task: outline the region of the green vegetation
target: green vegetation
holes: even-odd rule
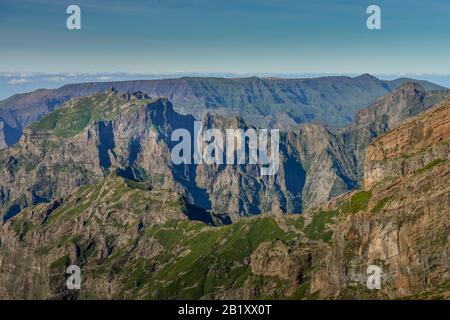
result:
[[[329,227],[333,222],[335,216],[339,214],[353,214],[363,210],[367,209],[369,200],[371,199],[372,195],[371,191],[358,191],[347,201],[334,210],[328,211],[324,211],[322,210],[313,214],[311,223],[310,223],[304,227],[304,232],[307,237],[312,240],[322,240],[325,242],[330,242],[334,231]],[[299,221],[297,227],[300,227],[302,222]]]
[[[25,237],[29,231],[33,228],[33,223],[25,219],[25,215],[18,215],[15,219],[12,226],[13,226],[13,230],[15,231],[18,236],[20,241],[24,241]]]
[[[133,180],[127,179],[125,179],[126,184],[129,188],[134,189],[138,189],[147,191],[149,189],[147,185],[145,183],[139,182]]]
[[[303,216],[297,215],[296,216],[287,218],[286,221],[287,224],[293,227],[294,227],[294,229],[298,231],[302,231],[304,227],[305,223],[305,220]]]
[[[95,95],[81,98],[69,101],[64,107],[57,109],[41,118],[40,120],[32,124],[29,128],[35,134],[52,134],[58,137],[66,138],[74,136],[80,133],[86,127],[93,122],[101,120],[113,120],[123,109],[128,108],[132,111],[145,104],[151,102],[148,99],[136,100],[129,102],[116,95],[111,95],[107,93],[103,93]],[[48,147],[54,146],[54,144],[50,144]]]
[[[343,204],[340,209],[342,213],[347,214],[353,214],[359,212],[359,211],[367,209],[368,203],[372,196],[372,192],[370,191],[358,191],[352,196],[350,200]]]
[[[48,225],[56,221],[61,218],[63,218],[66,220],[76,216],[82,213],[93,206],[93,202],[98,198],[99,194],[102,184],[98,183],[93,185],[88,188],[81,188],[77,190],[72,198],[69,202],[62,205],[53,212],[52,213],[47,221]]]
[[[341,299],[348,299],[348,300],[357,298],[360,299],[373,299],[380,298],[380,293],[376,290],[371,290],[367,288],[368,287],[359,283],[350,283],[350,284],[343,288],[342,289],[339,295],[340,300]]]
[[[428,170],[429,170],[434,167],[443,163],[444,161],[441,159],[435,159],[426,165],[422,168],[415,171],[414,173],[416,174],[420,174]]]
[[[337,214],[333,211],[321,211],[315,214],[314,213],[311,223],[304,228],[304,232],[307,237],[312,240],[322,240],[326,242],[330,242],[334,231],[328,229],[327,225],[333,222],[333,217]]]
[[[87,210],[94,210],[101,205],[102,211],[110,211],[111,209],[122,210],[136,214],[141,214],[151,209],[158,210],[163,208],[181,212],[184,210],[184,200],[180,197],[171,197],[168,191],[160,190],[148,190],[147,184],[125,179],[116,175],[112,175],[102,181],[88,186],[83,186],[77,189],[66,202],[52,212],[47,221],[47,224],[51,224],[61,219],[68,220],[81,214]],[[117,224],[121,226],[122,222],[118,220]]]
[[[70,259],[69,255],[64,255],[55,261],[50,264],[50,270],[53,271],[59,270],[59,271],[63,268],[65,268],[70,265],[71,262]]]
[[[306,281],[297,288],[289,297],[290,300],[299,300],[303,299],[307,297],[310,286],[309,282]]]
[[[244,282],[252,276],[249,266],[245,262],[253,251],[263,242],[279,239],[289,242],[295,238],[295,234],[283,232],[272,217],[265,217],[256,219],[248,218],[231,225],[216,228],[206,227],[203,223],[190,221],[170,221],[162,225],[156,225],[146,231],[147,236],[157,240],[164,248],[163,252],[155,258],[161,265],[161,269],[153,273],[147,271],[153,266],[154,261],[139,261],[124,272],[127,276],[125,290],[145,289],[148,299],[168,299],[172,298],[185,299],[197,299],[203,296],[216,291],[223,287],[230,288],[240,288]]]
[[[83,98],[72,105],[55,110],[30,126],[30,129],[35,133],[43,132],[52,133],[59,137],[64,137],[64,138],[73,136],[79,133],[92,121],[96,120],[93,116],[93,111],[95,107],[94,100],[93,98]]]
[[[392,199],[392,197],[387,197],[378,201],[372,209],[371,212],[376,213],[382,210],[388,202],[389,203]]]

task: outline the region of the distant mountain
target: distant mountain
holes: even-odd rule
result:
[[[202,117],[205,112],[233,113],[243,117],[248,123],[283,127],[287,124],[311,122],[319,123],[335,127],[340,127],[350,123],[355,112],[404,83],[411,81],[421,83],[426,90],[438,90],[443,88],[430,82],[413,80],[404,78],[391,81],[380,80],[367,74],[352,78],[341,76],[304,79],[259,78],[255,77],[230,79],[224,78],[182,78],[174,79],[87,83],[66,85],[58,89],[42,89],[29,93],[15,95],[0,102],[0,123],[3,123],[3,134],[0,134],[0,148],[6,144],[11,146],[18,141],[24,129],[39,118],[57,108],[70,99],[102,92],[112,87],[116,88],[120,93],[141,91],[153,97],[168,97],[173,104],[176,111],[185,114],[191,114],[198,118]]]

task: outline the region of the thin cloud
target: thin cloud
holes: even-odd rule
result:
[[[14,78],[12,79],[7,83],[14,85],[18,85],[27,83],[31,82],[30,80],[23,78],[18,79]]]
[[[96,79],[100,81],[106,81],[114,79],[112,78],[114,77],[106,76],[101,76]]]
[[[48,80],[54,82],[64,82],[68,80],[66,79],[68,78],[59,76],[55,76],[53,77],[49,77]]]

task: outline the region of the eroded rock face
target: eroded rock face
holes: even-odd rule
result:
[[[363,148],[378,136],[402,119],[428,108],[430,104],[443,98],[449,92],[443,91],[429,93],[418,84],[406,84],[362,112],[354,124],[342,132],[329,129],[317,124],[300,124],[280,134],[280,169],[276,176],[260,176],[260,166],[250,165],[173,165],[170,159],[170,151],[174,144],[171,140],[171,133],[179,127],[193,131],[194,118],[176,113],[167,99],[151,99],[142,93],[121,95],[115,90],[85,98],[70,100],[65,106],[32,125],[25,133],[19,144],[0,153],[1,174],[0,181],[0,213],[7,218],[19,212],[21,208],[65,196],[75,187],[97,181],[109,172],[116,171],[125,176],[174,189],[184,194],[193,205],[238,219],[241,215],[268,212],[300,213],[311,207],[357,187],[361,175]],[[202,120],[204,128],[217,128],[223,130],[230,128],[251,128],[241,118],[207,114]],[[75,121],[63,113],[75,108],[81,121]],[[60,119],[54,128],[50,128],[55,118]],[[93,120],[84,116],[87,111]]]
[[[4,129],[4,122],[2,121],[0,121],[0,150],[6,148],[7,146],[5,138]]]
[[[410,79],[399,79],[392,81],[380,80],[370,75],[366,74],[358,77],[331,77],[304,79],[261,78],[257,77],[233,79],[219,78],[188,78],[87,83],[66,85],[57,89],[40,89],[30,93],[15,95],[0,102],[0,119],[18,131],[8,137],[11,145],[19,140],[23,130],[36,120],[58,108],[70,99],[101,93],[113,86],[121,93],[141,91],[153,96],[168,97],[179,113],[196,115],[200,119],[206,112],[233,113],[242,115],[248,123],[270,125],[282,128],[286,125],[313,121],[317,121],[334,126],[342,126],[349,122],[356,111],[408,81],[414,81],[422,84],[429,90],[444,89],[432,83]]]
[[[310,242],[308,246],[287,244],[280,240],[276,240],[269,242],[265,242],[259,245],[257,249],[252,252],[250,259],[250,265],[253,274],[268,277],[274,277],[283,280],[287,285],[288,289],[284,295],[290,295],[300,286],[306,283],[313,266],[316,266],[323,257],[326,250],[326,246],[319,242]]]
[[[332,242],[328,257],[312,280],[311,291],[320,291],[324,297],[334,296],[342,298],[353,297],[397,298],[406,296],[419,297],[450,297],[448,282],[450,271],[449,259],[450,245],[450,177],[449,148],[450,128],[449,123],[450,105],[448,101],[413,118],[376,140],[366,151],[364,191],[356,191],[334,202],[325,209],[333,211],[337,218]],[[370,291],[364,286],[367,279],[366,270],[369,265],[379,266],[383,271],[382,290]]]
[[[170,170],[165,166],[159,165],[164,159],[161,155],[168,147],[157,143],[158,136],[148,125],[146,117],[160,110],[164,110],[164,100],[147,101],[148,109],[142,107],[142,113],[126,113],[121,116],[121,121],[112,122],[104,120],[88,123],[83,127],[73,129],[70,123],[60,128],[43,123],[43,129],[33,127],[26,132],[17,146],[7,149],[0,154],[1,169],[0,188],[4,190],[2,213],[7,216],[15,214],[10,209],[16,207],[23,208],[33,204],[51,201],[59,197],[66,197],[75,187],[96,182],[103,178],[105,172],[115,167],[119,167],[124,157],[130,157],[131,146],[129,146],[133,133],[139,130],[141,137],[146,139],[147,143],[141,147],[149,149],[143,162],[151,162],[160,170]],[[114,92],[110,92],[103,95],[99,101],[92,100],[72,101],[73,104],[91,103],[100,109],[110,105],[114,105],[114,112],[119,113],[122,107],[125,111],[141,101],[137,97],[121,96]],[[67,110],[78,107],[69,103]],[[107,127],[114,129],[110,132],[104,132]],[[80,113],[80,119],[76,121],[84,121]],[[121,154],[121,158],[117,158],[117,154]]]
[[[89,268],[98,267],[104,263],[109,265],[114,254],[125,260],[128,256],[125,250],[133,250],[135,256],[127,263],[134,263],[139,256],[150,258],[162,251],[156,240],[138,244],[145,236],[144,229],[154,225],[163,224],[170,220],[186,220],[184,201],[179,194],[163,189],[146,190],[144,184],[128,186],[130,182],[120,177],[111,176],[98,183],[76,189],[70,196],[24,210],[19,216],[2,226],[0,237],[0,297],[11,299],[69,299],[78,297],[78,293],[67,289],[64,276],[67,266],[71,264],[79,266],[84,269],[83,284],[91,290],[83,297],[111,298],[118,295],[119,283],[115,279],[122,262],[116,260],[117,265],[110,272],[102,273],[100,268],[97,275]]]
[[[251,262],[252,272],[255,274],[269,276],[276,276],[288,280],[297,280],[288,278],[297,273],[299,266],[289,254],[289,247],[281,241],[275,241],[273,242],[266,242],[261,244],[251,255]]]
[[[368,107],[358,112],[353,123],[343,130],[341,136],[344,141],[348,149],[348,153],[352,155],[354,159],[353,167],[355,168],[355,175],[354,180],[358,181],[358,184],[362,184],[364,167],[363,166],[366,149],[376,138],[393,129],[410,117],[414,116],[428,109],[434,105],[450,98],[450,90],[445,90],[428,92],[422,85],[415,83],[406,83],[392,92],[380,98]]]
[[[366,209],[360,213],[340,218],[336,225],[330,252],[328,257],[312,282],[311,290],[320,291],[322,296],[355,297],[396,298],[423,294],[424,297],[439,296],[448,296],[450,292],[447,283],[450,271],[448,262],[450,249],[450,239],[449,184],[444,181],[450,181],[450,167],[447,160],[445,165],[438,166],[416,176],[411,175],[391,180],[374,188]],[[383,271],[381,290],[369,291],[366,287],[368,265],[375,265],[381,267]]]
[[[450,123],[449,100],[418,116],[410,119],[405,123],[376,140],[367,148],[365,157],[364,168],[364,187],[369,189],[378,182],[387,177],[402,176],[411,173],[421,168],[434,161],[439,161],[448,160],[450,156],[450,148],[448,142],[450,135]]]
[[[32,125],[25,133],[18,145],[0,153],[1,172],[0,183],[1,197],[1,211],[7,219],[29,205],[51,201],[56,198],[66,196],[76,187],[98,181],[110,172],[116,171],[127,178],[146,181],[150,184],[174,189],[186,196],[193,205],[238,219],[242,214],[257,214],[268,211],[298,213],[309,207],[355,187],[355,183],[350,179],[352,162],[346,154],[344,144],[333,133],[319,125],[306,124],[280,135],[280,169],[276,176],[260,176],[260,165],[174,165],[171,160],[171,149],[175,143],[171,141],[171,133],[180,127],[193,133],[194,117],[177,114],[166,99],[151,99],[141,93],[123,95],[111,90],[100,95],[69,101],[65,106]],[[239,128],[244,130],[250,128],[242,119],[207,114],[203,120],[204,129],[213,128],[221,130]],[[69,114],[74,111],[81,120],[73,121]]]
[[[282,215],[282,210],[251,218],[243,218],[232,225],[213,227],[201,222],[187,220],[190,214],[209,214],[210,224],[221,225],[218,217],[192,206],[192,182],[214,195],[212,203],[217,205],[224,199],[236,199],[227,203],[247,209],[256,202],[262,209],[287,206],[289,192],[299,187],[297,178],[290,180],[294,168],[299,165],[306,171],[304,184],[323,191],[307,193],[302,187],[302,200],[308,196],[319,201],[324,193],[330,193],[339,174],[351,169],[351,159],[337,157],[344,145],[329,131],[318,125],[305,125],[283,136],[282,152],[283,164],[276,179],[266,181],[251,177],[252,170],[245,166],[236,170],[214,167],[177,170],[168,164],[169,145],[165,137],[185,118],[180,115],[171,115],[172,122],[158,122],[172,112],[170,105],[159,100],[143,103],[141,112],[133,112],[133,103],[113,117],[89,124],[74,136],[56,137],[45,140],[47,145],[36,144],[37,135],[25,136],[22,144],[3,153],[0,195],[3,202],[20,193],[8,184],[16,181],[23,191],[39,182],[33,190],[42,192],[47,181],[54,192],[50,201],[27,208],[7,221],[0,229],[0,298],[85,299],[94,298],[179,299],[332,298],[449,298],[450,206],[450,167],[448,158],[442,157],[449,143],[448,118],[450,103],[439,105],[400,126],[377,140],[368,150],[368,160],[363,167],[376,172],[373,168],[382,168],[386,174],[380,177],[372,173],[365,189],[343,194],[322,205],[309,209],[302,215]],[[74,293],[65,287],[65,268],[70,264],[80,265],[84,273],[84,290]],[[381,290],[369,290],[366,285],[369,264],[382,268]],[[43,160],[45,167],[22,166],[20,162],[34,155]],[[119,99],[135,99],[110,92],[103,101],[105,109]],[[82,160],[84,155],[96,161],[92,167],[78,167],[72,159]],[[228,126],[232,120],[213,117],[206,120],[209,124]],[[393,165],[404,152],[402,169],[397,171]],[[62,163],[71,171],[55,170],[55,166]],[[142,172],[143,167],[149,179],[136,180]],[[50,131],[68,134],[56,125]],[[440,155],[429,162],[422,155]],[[72,179],[89,178],[84,184]],[[76,189],[65,191],[63,183]],[[180,182],[179,177],[195,178]],[[69,130],[81,130],[71,126]]]

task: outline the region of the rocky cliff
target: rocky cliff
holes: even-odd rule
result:
[[[3,149],[7,147],[6,138],[5,139],[4,128],[4,122],[2,121],[0,121],[0,149]]]
[[[382,97],[366,108],[359,111],[356,116],[352,124],[345,128],[338,134],[343,140],[347,148],[347,152],[354,157],[354,166],[356,176],[352,178],[360,183],[362,180],[363,174],[363,164],[366,148],[373,140],[399,125],[403,121],[424,111],[436,104],[450,98],[450,91],[446,90],[429,92],[424,87],[419,84],[410,82],[403,85],[392,92]]]
[[[446,101],[416,117],[411,118],[400,126],[379,138],[374,141],[366,150],[364,165],[364,188],[370,188],[387,177],[400,176],[412,173],[427,165],[448,160],[450,156],[450,150],[448,142],[450,135],[450,121],[449,102]]]
[[[67,196],[27,208],[0,227],[0,298],[81,299],[100,298],[177,299],[261,299],[268,298],[281,299],[342,298],[351,299],[374,298],[450,298],[449,276],[450,168],[448,158],[418,163],[413,156],[404,158],[405,165],[415,170],[389,171],[382,179],[370,180],[364,189],[346,193],[300,215],[281,215],[274,212],[240,220],[227,226],[218,216],[210,215],[210,225],[188,219],[199,210],[193,210],[187,198],[172,186],[140,182],[110,173],[96,183],[76,188]],[[447,102],[415,117],[376,140],[367,150],[367,161],[364,165],[370,172],[372,164],[393,161],[404,152],[414,155],[448,143],[450,102]],[[83,279],[81,290],[69,290],[66,286],[66,267],[71,264],[80,265]],[[382,269],[380,290],[370,290],[366,285],[368,277],[367,268],[371,265]],[[312,126],[307,128],[317,136],[322,129]]]
[[[324,297],[355,297],[396,298],[408,296],[416,298],[450,297],[449,239],[450,235],[450,168],[449,161],[450,117],[450,101],[446,101],[410,119],[373,142],[366,150],[366,158],[364,162],[364,191],[356,191],[341,197],[321,209],[336,217],[333,228],[334,232],[329,253],[311,282],[311,291],[319,290]],[[378,265],[383,271],[381,290],[370,291],[365,288],[365,273],[368,265]]]
[[[152,186],[162,186],[176,190],[186,196],[190,203],[205,210],[228,215],[234,219],[242,215],[273,211],[299,213],[308,207],[353,188],[357,185],[349,178],[352,172],[351,161],[345,153],[345,146],[331,131],[319,125],[307,124],[298,126],[291,131],[282,133],[280,137],[280,170],[275,176],[260,176],[260,165],[183,165],[176,165],[171,161],[170,154],[175,142],[171,141],[171,135],[177,128],[186,129],[194,136],[194,117],[176,113],[167,99],[153,99],[141,93],[121,94],[113,89],[100,94],[71,100],[61,108],[47,115],[29,127],[19,143],[13,147],[0,152],[1,175],[0,180],[0,209],[6,220],[28,206],[51,201],[57,198],[66,196],[76,187],[98,181],[111,172],[115,172],[124,177],[138,181],[143,181]],[[214,128],[223,130],[237,128],[245,130],[251,127],[240,118],[207,114],[203,119],[204,129]]]

